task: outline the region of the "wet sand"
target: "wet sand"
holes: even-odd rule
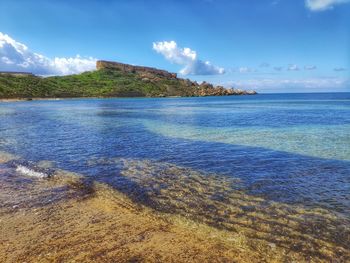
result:
[[[234,192],[222,198],[228,198],[229,202],[213,200],[209,196],[211,191],[221,192],[227,185],[212,178],[203,180],[201,174],[169,164],[159,164],[143,160],[110,160],[126,167],[121,175],[132,179],[136,186],[141,185],[149,191],[140,196],[126,195],[120,191],[105,184],[87,180],[80,175],[57,169],[52,178],[40,178],[25,176],[13,167],[3,164],[15,159],[15,155],[3,154],[0,163],[0,262],[326,262],[345,262],[350,258],[348,229],[333,215],[321,210],[303,210],[279,204],[264,207],[259,204],[265,200]],[[168,187],[160,190],[159,185],[172,178]],[[136,202],[137,198],[146,198],[148,202]],[[42,162],[41,167],[50,166],[50,162]],[[171,178],[164,177],[165,170]],[[221,211],[229,211],[228,215]]]
[[[175,223],[158,216],[147,209],[137,206],[126,197],[114,192],[110,196],[106,196],[111,190],[100,188],[99,192],[93,191],[88,191],[77,182],[71,181],[68,187],[66,183],[35,180],[28,185],[23,185],[14,189],[12,183],[1,182],[1,193],[0,226],[2,234],[0,238],[0,262],[140,262],[211,262],[222,261],[258,259],[258,255],[254,253],[248,256],[241,253],[239,247],[231,246],[215,236],[220,233],[209,228],[189,222]]]

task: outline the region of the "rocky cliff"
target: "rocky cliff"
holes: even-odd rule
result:
[[[174,73],[171,73],[167,71],[154,68],[150,67],[138,66],[116,62],[106,61],[101,60],[96,62],[96,66],[97,70],[104,69],[114,69],[119,70],[123,72],[129,73],[150,74],[156,75],[161,77],[170,78],[176,78],[178,74]]]

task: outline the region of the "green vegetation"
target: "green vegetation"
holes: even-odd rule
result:
[[[171,79],[155,75],[143,76],[137,73],[128,73],[116,70],[106,69],[102,69],[96,71],[86,72],[76,75],[48,77],[44,78],[36,76],[17,76],[9,74],[0,74],[0,98],[53,98],[76,97],[146,97],[169,96],[195,96],[197,88],[193,85],[189,85],[185,80],[175,78]]]

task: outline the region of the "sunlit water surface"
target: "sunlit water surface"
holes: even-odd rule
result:
[[[15,154],[20,159],[11,163],[19,171],[45,160],[50,161],[49,166],[83,174],[86,179],[106,183],[142,203],[163,212],[181,214],[210,224],[233,229],[243,215],[247,217],[250,212],[273,214],[278,210],[281,216],[286,213],[302,216],[301,208],[336,215],[347,226],[350,215],[350,93],[332,94],[279,94],[233,97],[135,99],[81,99],[54,101],[40,101],[0,103],[0,152]],[[350,239],[347,232],[341,237],[330,234],[329,241],[345,243]],[[290,211],[284,206],[294,207]],[[228,216],[228,212],[235,215]]]

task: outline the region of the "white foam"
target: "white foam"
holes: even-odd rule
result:
[[[23,175],[33,177],[44,178],[48,177],[48,175],[44,173],[35,171],[27,167],[20,165],[18,165],[16,169],[16,171]]]

